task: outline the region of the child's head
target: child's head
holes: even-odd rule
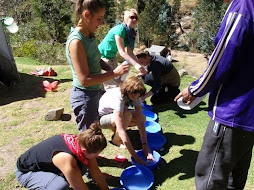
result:
[[[124,13],[124,21],[130,28],[134,28],[139,21],[140,21],[140,17],[138,13],[135,9],[127,9]]]
[[[77,26],[82,20],[87,19],[91,19],[96,16],[99,18],[96,18],[92,21],[94,22],[98,21],[97,25],[101,25],[103,20],[102,20],[105,13],[105,7],[103,3],[99,0],[77,0],[76,5],[75,13],[76,15],[75,26]]]
[[[130,76],[132,77],[128,77],[124,82],[120,84],[120,89],[123,96],[127,96],[133,101],[135,101],[138,97],[142,96],[146,93],[146,89],[144,85],[144,83],[142,79],[134,76]]]
[[[87,153],[91,154],[101,152],[107,146],[107,142],[105,137],[102,132],[102,131],[99,127],[99,126],[98,122],[95,122],[91,124],[89,128],[82,132],[78,135],[78,143],[80,146],[81,147],[86,149]]]
[[[140,63],[141,64],[144,66],[148,66],[146,65],[150,64],[151,60],[151,56],[149,52],[147,51],[140,50],[140,52],[139,50],[136,54],[136,56]]]

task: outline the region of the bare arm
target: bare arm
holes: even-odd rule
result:
[[[106,71],[113,71],[112,67],[106,63],[101,59],[100,62],[101,68]]]
[[[135,112],[137,123],[137,127],[138,125],[140,136],[141,136],[142,144],[143,151],[146,156],[148,160],[154,161],[154,158],[148,146],[147,137],[145,127],[145,117],[142,112],[142,107],[140,106],[135,106]]]
[[[116,126],[117,131],[121,139],[128,150],[133,158],[134,158],[136,162],[143,164],[146,164],[136,153],[129,138],[125,128],[123,124],[124,123],[123,118],[123,113],[116,110],[113,111],[113,116]]]
[[[64,152],[60,152],[53,156],[52,160],[54,165],[60,169],[66,178],[71,187],[75,190],[88,190],[88,188],[87,186],[83,180],[81,172],[74,157],[71,155],[67,153]]]
[[[144,99],[146,99],[153,95],[154,94],[150,89],[150,91],[146,93],[146,94],[141,97],[142,101],[142,102],[146,100]]]
[[[132,49],[128,46],[127,47],[127,54],[125,51],[124,43],[124,39],[117,35],[115,35],[116,44],[118,49],[118,51],[121,57],[122,57],[126,60],[130,60],[129,61],[135,68],[135,69],[144,75],[145,74],[147,74],[147,72],[145,68],[141,65],[139,63],[137,59],[133,53]]]
[[[87,61],[87,57],[85,49],[81,41],[75,39],[70,43],[69,48],[70,53],[73,66],[79,80],[81,84],[85,87],[103,83],[104,82],[111,79],[122,75],[128,72],[129,70],[129,66],[127,65],[121,65],[112,71],[107,72],[103,74],[99,74],[91,75],[89,69]]]
[[[89,163],[90,167],[89,166],[89,171],[93,179],[97,184],[101,190],[109,190],[108,185],[105,178],[103,174],[100,170],[98,166],[96,158],[91,158],[93,159],[89,159]]]

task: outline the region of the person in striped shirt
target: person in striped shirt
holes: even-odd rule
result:
[[[253,60],[254,56],[254,0],[224,0],[230,4],[223,19],[215,40],[215,48],[209,60],[209,65],[201,77],[192,83],[175,97],[175,102],[182,96],[186,104],[190,104],[196,97],[200,97],[210,92],[208,114],[211,118],[204,137],[203,144],[196,163],[195,172],[195,181],[197,190],[223,190],[244,189],[247,178],[251,160],[254,141],[254,76],[253,72],[254,68]]]

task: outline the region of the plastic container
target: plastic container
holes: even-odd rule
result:
[[[177,101],[178,106],[183,109],[186,110],[190,110],[192,109],[200,103],[206,96],[207,95],[205,95],[201,97],[197,97],[193,102],[192,100],[191,104],[187,105],[183,102],[183,97],[180,97]]]
[[[153,111],[153,107],[149,105],[145,104],[147,103],[142,103],[142,110],[145,111]]]
[[[154,176],[151,170],[143,166],[138,166],[133,165],[125,169],[122,173],[120,178],[120,182],[123,187],[127,190],[147,190],[151,188],[154,182]]]
[[[162,150],[164,145],[165,145],[166,141],[166,138],[162,135],[159,133],[147,133],[147,137],[148,145],[151,151],[153,150],[158,151]],[[140,137],[140,141],[141,143],[141,139]]]
[[[145,110],[143,110],[143,113],[146,117],[146,121],[154,121],[158,122],[158,118],[157,114],[151,111]]]
[[[158,152],[154,151],[152,151],[152,153],[154,157],[155,161],[153,162],[147,161],[145,157],[144,158],[143,150],[139,150],[136,152],[139,157],[140,157],[148,163],[148,165],[141,165],[135,162],[135,161],[132,156],[131,159],[132,164],[135,164],[137,166],[143,166],[149,168],[151,170],[152,170],[156,169],[161,160],[161,156]]]
[[[121,81],[124,81],[129,73],[129,72],[121,76]],[[128,62],[130,61],[126,60],[121,64],[124,65],[128,65],[130,63]]]
[[[147,133],[157,133],[161,132],[161,127],[157,122],[153,121],[146,121],[145,124],[146,129],[145,127]]]
[[[9,32],[14,33],[16,33],[18,30],[19,29],[17,25],[12,17],[7,17],[3,18],[3,23],[5,26],[9,31]]]

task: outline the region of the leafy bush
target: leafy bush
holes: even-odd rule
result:
[[[95,37],[98,44],[100,44],[100,43],[104,38],[110,29],[110,26],[106,24],[100,26],[95,34]]]
[[[17,47],[13,48],[13,52],[14,56],[21,57],[30,57],[30,58],[35,56],[36,52],[35,51],[34,40],[32,39],[33,40],[26,41],[23,43],[18,44],[20,45],[19,47],[15,46]]]
[[[200,0],[200,2],[196,9],[193,11],[194,25],[193,32],[189,33],[187,36],[187,38],[189,42],[189,46],[190,46],[192,50],[195,49],[200,52],[211,54],[214,48],[214,46],[213,42],[216,35],[222,19],[223,17],[228,4],[224,3],[220,0],[216,0],[212,1],[208,0]]]
[[[65,44],[58,43],[56,42],[51,44],[40,42],[36,42],[35,45],[35,58],[40,61],[46,63],[50,65],[68,65],[65,52]]]

